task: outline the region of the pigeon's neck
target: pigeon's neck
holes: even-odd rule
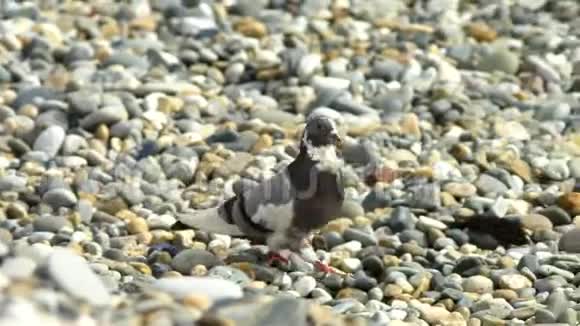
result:
[[[310,160],[314,162],[322,170],[328,170],[335,171],[340,165],[342,161],[337,155],[336,151],[336,147],[334,145],[314,146],[310,143],[306,141],[303,141],[301,147],[301,154],[305,156]]]

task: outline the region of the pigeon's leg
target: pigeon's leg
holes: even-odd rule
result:
[[[326,274],[330,274],[330,273],[334,274],[345,275],[345,273],[325,263],[319,259],[313,261],[310,261],[314,264],[315,269]],[[313,249],[312,246],[312,235],[309,236],[302,239],[302,247],[309,247]],[[304,259],[307,260],[309,259]]]
[[[335,274],[344,275],[345,273],[325,263],[320,260],[314,262],[314,265],[318,271],[320,271],[326,274]]]
[[[287,265],[289,262],[289,257],[291,253],[291,251],[287,250],[281,250],[277,252],[275,251],[270,251],[267,256],[267,261],[268,265],[271,265],[277,262]]]

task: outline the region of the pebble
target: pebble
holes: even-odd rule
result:
[[[152,285],[155,288],[161,291],[169,293],[170,295],[179,299],[184,299],[194,295],[199,295],[207,298],[212,301],[216,301],[228,299],[236,299],[241,298],[243,294],[240,286],[230,281],[213,278],[204,277],[184,276],[186,277],[170,278],[164,278],[156,280]]]
[[[503,275],[499,278],[499,286],[503,288],[514,290],[518,290],[532,287],[532,283],[529,279],[522,275],[514,274],[509,274]]]
[[[43,231],[56,233],[57,232],[64,227],[69,224],[68,220],[62,216],[42,216],[35,219],[33,223],[35,231]]]
[[[100,279],[94,273],[89,267],[85,260],[71,252],[65,249],[61,249],[53,251],[48,260],[48,271],[57,284],[70,294],[93,305],[104,306],[111,304],[111,296]]]
[[[76,195],[71,191],[67,189],[63,188],[56,188],[48,191],[44,194],[42,198],[44,202],[54,207],[70,207],[76,204],[78,199]]]
[[[29,279],[35,271],[37,267],[36,262],[28,258],[24,257],[13,257],[5,260],[0,268],[0,272],[6,277],[15,281],[21,281]]]
[[[62,146],[66,135],[65,131],[62,127],[54,125],[56,126],[51,126],[42,131],[36,139],[33,145],[32,149],[36,151],[40,151],[44,152],[50,156],[50,157],[54,157],[58,153]]]
[[[304,276],[297,280],[293,285],[294,290],[301,296],[304,297],[308,296],[314,289],[316,286],[316,281],[313,277],[309,276]]]
[[[211,253],[204,250],[198,249],[188,249],[178,253],[172,260],[171,265],[178,271],[183,274],[190,274],[195,266],[202,265],[209,269],[217,265],[221,264],[220,260],[216,256]]]
[[[469,292],[477,293],[479,294],[490,293],[493,291],[494,287],[493,281],[486,277],[480,275],[476,275],[465,279],[462,284],[464,291]]]
[[[565,252],[576,253],[580,253],[580,242],[578,241],[580,234],[580,229],[575,228],[565,233],[560,239],[558,245],[559,249]]]

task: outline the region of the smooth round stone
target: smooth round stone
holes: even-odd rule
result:
[[[362,264],[363,268],[368,274],[372,276],[379,277],[383,275],[385,270],[385,267],[383,261],[378,257],[374,255],[366,257],[362,260]]]
[[[510,315],[513,310],[513,308],[505,299],[501,298],[492,298],[494,299],[482,300],[475,302],[471,309],[478,315],[490,315],[502,319],[506,318]]]
[[[324,277],[321,281],[321,283],[329,289],[333,291],[337,291],[343,288],[344,281],[342,277],[336,274],[329,274]]]
[[[128,115],[127,111],[124,106],[118,105],[112,106],[107,106],[100,109],[96,111],[92,112],[80,121],[80,124],[82,128],[87,130],[91,130],[101,124],[112,125],[121,121],[128,120]]]
[[[546,302],[547,308],[553,313],[556,318],[558,318],[564,314],[569,307],[570,303],[566,295],[560,288],[550,294]]]
[[[365,211],[373,211],[378,208],[382,208],[386,207],[391,203],[392,199],[388,193],[389,192],[374,189],[366,196],[362,202],[362,206]]]
[[[361,261],[357,258],[345,258],[341,263],[341,269],[348,273],[353,273],[359,270],[362,266]]]
[[[558,246],[561,251],[572,253],[580,253],[580,228],[575,228],[565,233],[560,239]]]
[[[33,150],[38,151],[42,151],[46,153],[51,157],[53,157],[58,153],[60,149],[63,144],[65,137],[65,132],[63,128],[59,126],[50,126],[41,132],[35,141],[33,145]]]
[[[111,298],[109,293],[102,282],[97,275],[93,272],[84,259],[76,255],[67,249],[57,248],[50,256],[48,260],[48,270],[50,275],[59,286],[71,295],[94,305],[103,306],[111,304]]]
[[[316,281],[313,277],[309,276],[304,276],[300,278],[293,284],[293,288],[301,297],[305,297],[307,296],[313,291],[316,286]]]
[[[242,297],[243,293],[240,286],[230,281],[208,277],[201,277],[185,276],[187,277],[165,278],[159,279],[153,282],[152,286],[161,291],[166,292],[178,299],[184,299],[193,295],[198,295],[206,297],[213,301],[228,299],[238,299]]]
[[[551,230],[553,226],[552,222],[546,217],[542,215],[538,214],[528,214],[521,217],[520,220],[523,226],[528,229],[534,231],[534,232],[544,230]]]
[[[518,290],[532,287],[532,281],[526,277],[522,275],[516,274],[508,274],[500,276],[499,280],[499,284],[501,288],[514,290]]]
[[[354,218],[360,216],[364,216],[364,210],[362,206],[358,202],[351,200],[345,200],[341,208],[341,216],[347,217],[350,218]]]
[[[333,248],[332,249],[333,252],[340,251],[346,251],[352,254],[356,254],[358,252],[362,249],[362,246],[360,242],[356,241],[349,241],[345,243],[344,243]]]
[[[377,284],[378,284],[377,280],[371,277],[366,276],[363,272],[358,272],[354,275],[354,279],[351,285],[355,288],[357,288],[368,292],[369,296],[371,294],[370,290],[375,288],[375,291],[379,290],[379,293],[375,293],[375,295],[380,295],[382,298],[382,290],[381,292],[379,288],[376,288]]]
[[[96,111],[101,101],[101,96],[97,93],[83,90],[67,94],[67,99],[70,106],[72,112],[83,115]]]
[[[549,310],[540,308],[541,309],[536,310],[535,317],[535,322],[541,324],[552,324],[556,323],[556,316],[550,311]]]
[[[164,214],[160,215],[152,215],[147,219],[147,223],[151,229],[164,229],[168,230],[177,222],[176,218],[168,214]]]
[[[580,158],[572,158],[572,159],[568,161],[568,166],[570,171],[571,177],[576,178],[580,178]]]
[[[42,216],[35,219],[33,223],[35,231],[43,231],[52,232],[56,233],[65,226],[69,225],[69,221],[65,217],[61,216]]]
[[[0,274],[5,276],[13,280],[25,280],[31,278],[33,274],[36,269],[37,265],[35,261],[26,257],[10,257],[4,261],[0,269]]]
[[[438,250],[441,250],[446,248],[449,247],[457,248],[457,244],[453,239],[445,237],[444,237],[436,239],[433,243],[433,247]]]
[[[439,230],[443,230],[447,228],[447,225],[444,223],[435,219],[424,216],[421,216],[416,226],[424,230],[435,229]]]
[[[67,189],[63,188],[56,188],[48,191],[44,194],[42,198],[45,203],[54,207],[71,207],[77,203],[77,198],[75,194],[71,191]]]
[[[58,96],[57,92],[53,89],[46,87],[30,87],[19,92],[17,98],[12,103],[12,107],[17,108],[17,109],[27,104],[34,104],[37,99],[42,99],[47,100],[54,99]]]
[[[209,252],[204,250],[198,249],[188,249],[180,252],[172,259],[171,265],[174,269],[183,274],[190,274],[194,267],[198,265],[202,265],[209,269],[215,266],[223,264],[216,256]]]
[[[172,164],[165,169],[166,176],[171,179],[176,179],[181,181],[185,184],[189,184],[192,181],[197,164],[192,164],[186,161],[179,161],[173,164]]]
[[[65,137],[65,139],[62,148],[62,152],[66,155],[73,155],[77,153],[80,149],[88,148],[89,147],[88,143],[86,139],[79,135],[74,134],[70,134]]]
[[[557,206],[550,206],[537,212],[544,216],[545,216],[551,221],[554,226],[563,225],[572,223],[572,220],[570,216],[566,211],[561,208]]]
[[[217,278],[229,281],[239,285],[243,286],[247,284],[251,281],[247,274],[242,271],[238,269],[227,266],[215,266],[209,270],[208,275],[210,277]]]
[[[493,281],[486,277],[479,275],[474,275],[464,280],[462,284],[463,288],[465,292],[469,292],[481,294],[493,292]]]
[[[466,233],[461,230],[457,229],[451,229],[446,232],[448,236],[460,246],[465,244],[469,241],[469,237]]]
[[[485,194],[503,194],[509,189],[503,182],[496,178],[488,174],[481,174],[475,184],[480,191]]]
[[[366,292],[358,289],[350,288],[344,288],[337,293],[336,297],[337,299],[352,298],[364,304],[368,301],[368,296]]]
[[[331,294],[330,294],[326,291],[320,288],[316,288],[312,290],[310,294],[313,300],[319,304],[323,304],[328,303],[333,300],[333,298]]]
[[[260,109],[252,111],[252,118],[259,119],[267,123],[273,123],[281,125],[290,124],[296,124],[301,122],[301,119],[297,116],[293,114],[284,111],[276,110],[268,110]]]
[[[408,207],[403,206],[399,206],[394,209],[388,222],[388,226],[390,227],[393,232],[400,232],[406,229],[413,229],[416,223],[416,219],[413,215]]]
[[[557,275],[563,277],[568,280],[574,279],[574,275],[575,274],[570,271],[559,268],[555,266],[544,264],[545,265],[541,265],[538,269],[538,273],[546,276],[553,275]]]
[[[538,257],[535,255],[529,254],[525,254],[520,260],[517,267],[521,271],[524,267],[535,273],[540,265]]]
[[[544,292],[550,292],[567,284],[567,282],[563,277],[557,276],[551,276],[545,278],[536,280],[534,283],[534,287],[539,293]]]
[[[482,56],[477,68],[480,70],[488,72],[499,71],[512,75],[516,73],[520,64],[520,60],[517,54],[503,47],[499,47]]]
[[[418,230],[405,230],[398,234],[400,239],[402,243],[415,241],[418,245],[419,246],[425,248],[428,244],[426,235],[422,232]]]
[[[42,113],[37,116],[35,122],[35,126],[37,129],[48,128],[44,130],[55,127],[59,127],[64,130],[68,129],[68,119],[66,113],[58,109],[53,109]],[[59,134],[54,134],[49,137],[49,143],[52,147],[56,147],[58,143],[62,144],[62,138],[64,138],[64,133],[57,133]],[[56,153],[54,154],[58,153],[58,149]]]
[[[372,234],[363,231],[355,228],[349,228],[344,231],[343,236],[344,240],[349,241],[356,241],[360,242],[363,246],[363,247],[376,245],[377,241],[376,237]]]
[[[567,162],[563,160],[553,160],[543,168],[544,175],[551,179],[558,181],[562,181],[569,177],[570,173]]]
[[[9,249],[7,245],[5,244],[3,240],[0,240],[0,257],[4,257],[9,253]]]
[[[559,320],[563,323],[569,325],[578,325],[578,315],[576,311],[572,308],[568,308],[564,313],[565,314],[560,315]]]

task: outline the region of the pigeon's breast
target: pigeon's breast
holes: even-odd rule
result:
[[[329,173],[321,173],[318,179],[317,188],[313,195],[295,201],[294,206],[294,211],[295,217],[293,223],[299,230],[309,231],[313,229],[319,228],[327,224],[332,219],[339,217],[343,201],[342,191],[337,181],[336,175]]]

